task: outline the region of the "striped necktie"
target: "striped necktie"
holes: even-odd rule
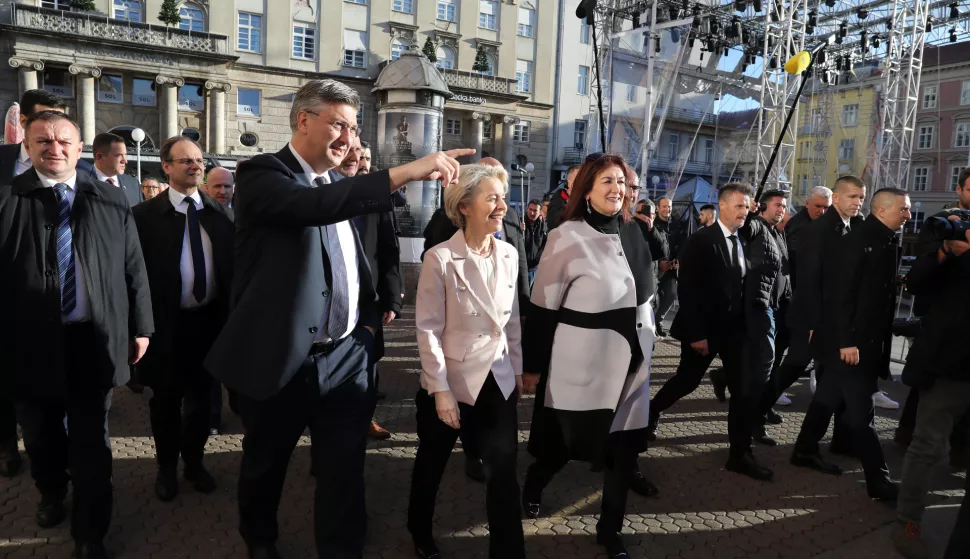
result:
[[[56,248],[60,283],[61,311],[63,315],[69,314],[76,308],[76,284],[75,255],[73,249],[73,236],[70,223],[71,205],[67,193],[68,185],[58,182],[54,187],[58,204],[58,219]]]

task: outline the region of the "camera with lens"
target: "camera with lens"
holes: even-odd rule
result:
[[[934,216],[927,220],[926,226],[934,236],[941,240],[966,240],[966,233],[970,228],[970,210],[952,210],[946,214]],[[958,220],[949,219],[950,216],[958,216]]]

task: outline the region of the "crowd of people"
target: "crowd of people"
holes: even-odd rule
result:
[[[629,490],[653,498],[662,490],[642,472],[638,458],[662,433],[662,415],[697,388],[717,357],[723,366],[710,372],[716,395],[728,401],[728,471],[767,482],[775,475],[757,459],[754,445],[776,446],[766,426],[782,421],[772,408],[813,363],[816,388],[791,456],[791,464],[838,476],[843,470],[823,456],[819,444],[834,416],[832,451],[861,461],[869,498],[898,503],[893,542],[907,558],[926,557],[919,529],[933,466],[950,445],[953,465],[967,466],[970,395],[962,331],[970,272],[970,232],[944,241],[925,228],[907,284],[922,318],[903,374],[911,391],[895,440],[908,446],[900,485],[891,479],[873,421],[879,377],[887,378],[899,290],[900,232],[911,215],[907,192],[886,187],[867,197],[867,185],[852,175],[813,189],[805,208],[792,217],[786,193],[732,182],[719,187],[717,203],[698,208],[695,229],[679,236],[671,197],[641,201],[637,172],[620,156],[596,153],[567,171],[564,187],[527,204],[521,218],[507,205],[509,178],[501,162],[488,157],[467,165],[475,150],[442,151],[384,171],[372,167],[370,146],[360,140],[355,123],[361,100],[353,89],[333,80],[311,80],[296,93],[290,114],[291,140],[282,150],[240,162],[236,175],[217,166],[207,173],[201,147],[182,135],[166,140],[159,151],[166,182],[128,177],[124,138],[103,133],[93,141],[94,164],[81,159],[80,131],[60,99],[41,90],[26,91],[21,102],[24,143],[0,150],[0,285],[5,311],[0,319],[0,475],[12,477],[23,467],[16,434],[19,422],[39,498],[35,522],[46,529],[66,520],[65,498],[72,487],[71,531],[77,558],[108,558],[104,542],[112,514],[111,452],[107,421],[113,387],[150,390],[149,411],[157,465],[155,495],[164,502],[177,498],[179,471],[196,492],[212,493],[219,483],[205,467],[205,442],[221,428],[223,384],[245,428],[238,494],[239,530],[252,559],[279,558],[277,516],[290,456],[307,427],[311,435],[311,471],[316,480],[314,530],[319,557],[361,558],[367,529],[363,471],[367,439],[391,436],[374,422],[384,327],[401,314],[404,295],[395,207],[404,203],[401,191],[411,181],[441,180],[444,203],[428,223],[416,296],[416,331],[421,369],[415,397],[418,443],[406,520],[418,558],[441,559],[433,534],[435,502],[447,462],[461,437],[467,475],[485,484],[491,558],[526,557],[522,518],[540,518],[544,489],[570,460],[585,461],[605,476],[596,538],[612,559],[629,557],[620,534]],[[681,342],[677,373],[650,397],[651,355],[664,336]],[[527,449],[533,459],[521,489],[516,474],[520,397],[536,394]],[[965,531],[955,529],[945,559],[966,558],[970,548]],[[970,209],[970,170],[959,177],[960,208]],[[947,212],[932,219],[960,221],[964,214]],[[959,521],[970,524],[965,503]]]

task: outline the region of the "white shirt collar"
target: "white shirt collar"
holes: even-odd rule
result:
[[[21,142],[20,149],[19,161],[23,163],[28,161],[29,159],[29,155],[26,150],[25,146],[25,142]]]
[[[182,206],[186,197],[186,196],[170,186],[166,191],[168,192],[170,202],[176,210],[185,210]],[[188,198],[192,199],[197,209],[202,209],[202,201],[198,189]]]
[[[322,174],[316,173],[313,169],[299,153],[295,150],[291,144],[287,144],[290,150],[300,165],[307,177],[309,183],[314,186],[313,182],[319,177],[323,177],[323,181],[328,184],[331,182],[328,171]]]
[[[839,213],[840,220],[841,218],[843,222],[846,227],[849,227],[850,225],[850,218],[845,218],[840,214]]]
[[[108,176],[95,166],[95,170],[96,174],[98,180],[104,182],[108,182],[108,179],[114,179],[114,186],[120,186],[120,182],[117,178],[117,175],[113,176]]]
[[[724,234],[725,238],[728,238],[732,236],[732,235],[736,235],[736,232],[731,232],[731,230],[727,228],[719,218],[717,222],[721,229],[723,234]]]
[[[76,185],[77,173],[75,172],[69,179],[62,181],[58,181],[42,174],[38,170],[37,174],[44,186],[49,188],[53,188],[56,184],[61,183],[66,185],[72,190],[76,190]]]

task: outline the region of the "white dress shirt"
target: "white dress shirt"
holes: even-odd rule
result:
[[[14,176],[18,176],[22,174],[32,167],[32,163],[26,150],[24,143],[21,143],[20,150],[20,154],[15,164],[14,172]]]
[[[343,221],[335,224],[347,274],[348,298],[348,322],[347,327],[341,338],[345,337],[356,327],[359,317],[359,298],[360,284],[355,237],[349,221]],[[315,180],[320,176],[325,183],[330,183],[329,173],[317,174],[310,166],[290,144],[290,150],[302,168],[311,187],[316,187]],[[329,306],[324,312],[315,341],[325,341],[330,339],[327,330],[329,319]]]
[[[76,301],[75,308],[67,315],[62,315],[62,323],[86,322],[91,320],[91,309],[83,269],[82,260],[77,251],[77,243],[75,239],[74,246],[74,255],[76,286]],[[38,176],[44,186],[51,188],[60,182],[68,186],[66,193],[72,211],[76,195],[76,184],[77,176],[76,172],[68,180],[60,181],[50,178],[38,172]],[[72,235],[76,234],[72,225]],[[57,232],[55,223],[54,236]]]
[[[725,237],[725,241],[728,248],[728,254],[733,255],[735,247],[735,243],[730,238],[732,235],[737,236],[737,232],[731,232],[718,218],[717,222],[721,229]],[[737,247],[738,253],[738,259],[740,264],[742,279],[746,274],[746,269],[743,249],[740,242],[740,237],[738,237]]]
[[[111,184],[116,187],[121,187],[120,182],[117,177],[117,175],[112,176],[108,176],[95,166],[95,172],[98,180],[104,182]]]
[[[212,243],[204,227],[200,224],[203,254],[206,273],[206,295],[202,302],[196,301],[193,292],[195,278],[191,247],[188,228],[187,218],[183,236],[180,264],[181,283],[182,281],[180,307],[185,310],[203,306],[211,302],[217,294],[217,287],[212,252],[213,254]],[[202,211],[204,206],[197,190],[189,198],[171,187],[167,189],[171,204],[176,211],[183,214],[187,213],[186,197],[190,199],[198,211]]]

